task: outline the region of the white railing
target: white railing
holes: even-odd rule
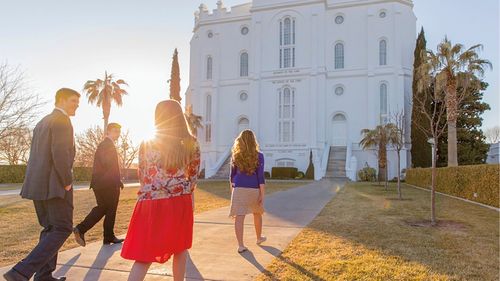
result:
[[[352,156],[352,143],[348,142],[346,150],[346,162],[345,166],[346,176],[352,181],[356,181],[357,160],[355,156]]]
[[[215,175],[227,159],[229,156],[231,152],[231,147],[229,147],[217,161],[214,166],[213,166],[210,168],[206,168],[205,174],[205,178],[209,178]]]
[[[326,174],[329,157],[330,148],[328,144],[328,142],[325,142],[321,160],[321,166],[319,170],[319,174],[317,175],[315,175],[315,179],[318,180],[324,177],[325,177]]]

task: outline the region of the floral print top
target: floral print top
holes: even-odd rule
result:
[[[138,201],[147,200],[163,199],[192,193],[196,185],[197,181],[200,163],[200,151],[198,143],[196,141],[194,155],[190,163],[185,168],[174,168],[165,170],[162,166],[161,153],[157,150],[148,145],[141,144],[139,159],[139,165],[138,172],[141,185],[138,195]]]

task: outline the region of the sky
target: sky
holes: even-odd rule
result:
[[[171,61],[174,48],[178,48],[181,73],[181,95],[187,89],[189,77],[189,45],[194,24],[194,13],[201,2],[190,0],[177,1],[157,0],[136,1],[128,0],[89,0],[83,1],[29,0],[0,0],[2,15],[0,19],[0,60],[25,72],[27,85],[49,103],[43,108],[44,114],[51,111],[55,92],[62,87],[69,87],[80,91],[86,81],[104,77],[105,70],[129,83],[128,96],[124,97],[124,107],[112,107],[110,122],[120,122],[124,129],[129,129],[133,140],[137,144],[154,133],[153,118],[155,105],[160,101],[168,98]],[[417,31],[424,26],[427,42],[427,47],[434,50],[446,34],[452,42],[459,42],[468,47],[477,43],[483,44],[484,48],[480,56],[493,62],[493,71],[487,70],[484,80],[490,84],[484,96],[484,101],[490,104],[491,110],[484,114],[483,129],[500,124],[499,55],[499,0],[414,0],[414,11],[417,17]],[[77,134],[90,127],[102,124],[102,111],[82,98],[76,116],[72,121]],[[223,3],[228,7],[248,2],[243,0],[227,0]],[[217,0],[205,3],[211,9],[215,9]]]

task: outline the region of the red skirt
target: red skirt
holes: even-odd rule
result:
[[[142,262],[153,262],[164,263],[169,260],[172,254],[179,253],[192,247],[193,226],[193,216],[192,195],[184,195],[164,199],[148,200],[138,201],[133,212],[121,253],[121,256],[126,259]]]

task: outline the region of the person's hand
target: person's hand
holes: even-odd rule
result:
[[[264,203],[264,196],[263,195],[259,195],[258,200],[259,205],[263,205]]]
[[[64,188],[66,191],[70,191],[72,189],[72,185],[67,185],[69,186],[65,186]]]

